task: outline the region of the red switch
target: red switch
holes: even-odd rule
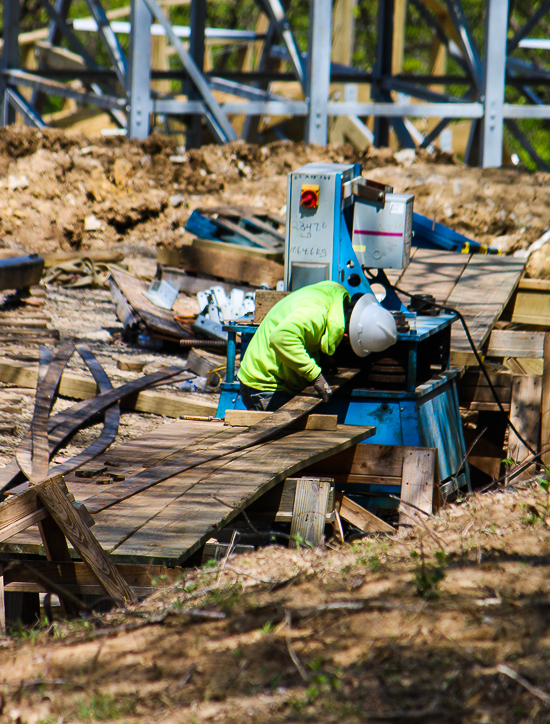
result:
[[[319,204],[319,185],[302,185],[301,190],[300,205],[309,208],[317,208]]]

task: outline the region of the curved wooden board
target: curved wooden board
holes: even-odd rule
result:
[[[32,452],[30,476],[28,467],[22,455],[18,459],[18,463],[29,479],[35,483],[43,479],[47,476],[49,461],[49,454],[48,431],[47,425],[50,412],[53,406],[63,372],[74,351],[74,345],[61,345],[57,351],[46,372],[44,363],[48,356],[41,352],[41,361],[34,412],[31,424]]]
[[[49,475],[65,474],[76,469],[105,451],[115,439],[117,434],[120,420],[120,403],[118,402],[105,410],[104,427],[100,434],[89,446],[66,462],[53,468]],[[78,344],[76,349],[90,370],[99,387],[101,392],[112,390],[112,384],[103,368],[86,344]]]
[[[53,450],[57,449],[69,435],[75,431],[90,418],[102,412],[117,402],[163,379],[167,379],[181,373],[182,367],[166,367],[156,372],[100,394],[93,398],[81,401],[68,410],[63,412],[48,420],[48,432],[52,431],[49,437]],[[15,460],[0,470],[0,494],[2,494],[22,481],[19,476],[21,472],[16,460]]]

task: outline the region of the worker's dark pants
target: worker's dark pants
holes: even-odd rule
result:
[[[291,396],[286,393],[276,390],[264,391],[255,389],[246,385],[241,382],[240,387],[240,393],[244,404],[247,410],[274,411],[278,409],[285,403],[291,399]]]

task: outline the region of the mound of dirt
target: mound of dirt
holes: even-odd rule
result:
[[[394,154],[388,149],[373,149],[358,155],[351,145],[321,147],[283,141],[259,147],[241,142],[184,151],[166,136],[153,136],[142,142],[117,137],[98,139],[68,136],[57,130],[38,131],[24,127],[0,128],[0,244],[8,248],[41,253],[73,248],[100,250],[124,243],[125,248],[175,246],[187,242],[184,227],[191,212],[199,206],[244,205],[285,213],[287,173],[311,161],[340,162],[361,162],[366,175],[394,186],[396,191],[414,193],[416,210],[481,242],[497,246],[507,253],[527,246],[549,229],[550,187],[548,175],[512,169],[485,170],[468,168],[446,154]]]

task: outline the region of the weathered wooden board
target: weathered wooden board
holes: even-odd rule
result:
[[[51,362],[46,362],[49,355],[45,353],[40,365],[39,374],[39,383],[35,400],[35,406],[31,425],[32,447],[32,458],[30,469],[25,470],[27,475],[34,483],[44,479],[47,475],[49,463],[49,447],[47,429],[48,418],[58,390],[62,373],[74,350],[74,345],[61,345]],[[18,459],[19,466],[24,470],[23,462]]]
[[[63,412],[48,420],[49,443],[53,451],[57,448],[63,441],[80,427],[85,421],[102,412],[115,403],[138,390],[162,379],[166,379],[177,374],[180,368],[166,368],[156,372],[100,394],[90,400],[85,400],[75,405],[68,410]],[[20,471],[16,459],[0,470],[0,489],[2,493],[12,487]]]
[[[550,280],[526,279],[522,279],[519,284],[517,292],[513,301],[511,320],[514,323],[529,325],[535,325],[550,326]]]
[[[240,253],[229,251],[220,250],[213,254],[211,250],[201,248],[193,245],[181,247],[179,251],[180,264],[186,271],[198,274],[206,274],[240,283],[245,283],[256,287],[265,284],[273,288],[279,280],[283,279],[284,273],[283,265],[267,259],[262,259],[244,252]]]
[[[518,330],[493,330],[490,336],[487,351],[487,356],[493,357],[543,358],[543,353],[545,332],[533,332]]]
[[[172,311],[159,308],[144,296],[143,292],[148,291],[148,285],[130,274],[111,268],[111,275],[110,284],[114,282],[129,304],[134,311],[152,331],[177,339],[188,337],[174,318]]]
[[[393,534],[396,530],[390,525],[357,503],[341,493],[337,495],[337,509],[341,518],[353,525],[363,532],[368,533],[379,532]]]
[[[225,415],[224,422],[226,426],[243,427],[248,427],[253,425],[262,420],[269,418],[274,413],[270,412],[251,410],[233,410],[227,409]],[[310,414],[296,422],[294,426],[299,426],[304,429],[312,429],[329,431],[337,429],[337,415]]]
[[[195,483],[197,470],[189,471],[190,476],[186,481],[187,471],[179,476],[182,486],[190,486],[183,494],[172,502],[114,551],[117,557],[124,557],[129,560],[148,559],[154,561],[168,560],[182,562],[203,544],[217,530],[223,527],[243,509],[276,484],[301,471],[308,463],[324,459],[331,454],[359,442],[374,433],[374,429],[355,426],[340,426],[339,431],[327,433],[312,431],[299,431],[246,451],[223,467]],[[97,516],[99,526],[102,513]]]
[[[401,502],[399,508],[399,524],[413,524],[419,514],[416,509],[432,514],[437,472],[437,449],[405,449],[403,465],[403,481],[401,491]]]
[[[54,583],[75,594],[104,595],[104,590],[86,564],[76,561],[66,562],[41,560],[35,564],[42,575]],[[164,566],[156,566],[124,564],[117,564],[118,570],[137,596],[145,596],[158,590],[159,585],[167,585],[175,583],[181,576],[184,571],[180,568],[168,568]],[[30,569],[26,567],[20,570],[9,570],[4,573],[4,590],[9,591],[41,592],[47,589],[37,582]],[[31,568],[34,563],[30,562]]]
[[[474,254],[470,255],[427,249],[417,249],[407,269],[402,272],[397,279],[391,274],[392,281],[409,293],[433,294],[437,301],[455,308],[463,314],[478,349],[485,343],[490,332],[512,295],[524,270],[525,260],[507,257]],[[452,360],[454,364],[471,364],[475,359],[461,325],[458,321],[453,325],[452,338]]]
[[[539,447],[539,437],[541,409],[542,378],[539,376],[527,375],[514,376],[510,409],[510,419],[523,438],[528,441],[532,448],[537,451]],[[520,462],[528,458],[531,453],[519,439],[511,428],[509,434],[507,458]],[[520,478],[528,478],[534,466],[521,474]]]
[[[289,547],[299,548],[302,540],[315,547],[321,547],[324,543],[324,534],[331,482],[325,480],[304,478],[296,479],[296,487],[290,533],[291,538]]]
[[[90,568],[108,595],[120,604],[137,603],[137,597],[107,555],[55,480],[49,480],[41,484],[38,493],[41,502],[69,540],[82,559]]]
[[[471,255],[428,249],[417,249],[411,262],[398,281],[397,286],[411,293],[432,294],[439,303],[446,302],[460,279],[471,258]]]
[[[123,402],[123,407],[129,409],[176,418],[182,415],[209,415],[214,414],[217,408],[215,404],[208,402],[196,401],[196,398],[191,399],[184,394],[174,394],[145,389],[134,393],[126,392]],[[37,365],[26,366],[16,363],[12,360],[0,358],[0,381],[26,388],[36,388],[38,373]],[[96,396],[99,391],[97,384],[93,379],[65,372],[62,377],[58,395],[85,400]],[[184,368],[178,368],[181,372]]]
[[[291,292],[285,292],[266,290],[257,290],[255,297],[255,301],[254,324],[259,325],[263,320],[271,309],[280,301],[287,296]]]
[[[109,490],[89,500],[89,511],[94,513],[121,501],[178,473],[257,444],[280,432],[320,404],[320,398],[310,392],[310,388],[306,388],[302,394],[296,396],[286,403],[269,417],[257,423],[246,431],[236,435],[226,443],[220,442],[214,445],[205,453],[190,452],[144,472],[123,483],[110,486]],[[334,390],[351,380],[359,371],[354,369],[349,369],[327,379]]]

